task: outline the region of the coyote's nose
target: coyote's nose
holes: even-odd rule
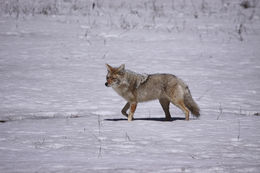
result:
[[[106,86],[108,87],[108,82],[106,82],[105,85]]]

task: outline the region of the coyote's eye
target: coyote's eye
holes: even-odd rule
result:
[[[110,76],[109,78],[107,75],[106,80],[110,80],[115,81],[116,79],[117,78]]]

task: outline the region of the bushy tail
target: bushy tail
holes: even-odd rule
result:
[[[199,117],[200,115],[200,110],[198,106],[194,100],[193,100],[192,96],[188,87],[187,86],[184,96],[184,102],[185,106],[189,109],[194,116]]]

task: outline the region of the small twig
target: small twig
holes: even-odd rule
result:
[[[42,139],[38,141],[33,143],[35,148],[36,149],[40,148],[43,144],[44,146],[45,141],[45,137],[43,138]]]
[[[126,141],[131,141],[131,140],[128,134],[127,133],[126,131],[125,137]]]
[[[99,151],[98,154],[98,158],[102,157],[102,146],[100,141]]]
[[[198,13],[195,5],[193,1],[194,0],[191,0],[191,2],[194,12],[194,16],[197,20],[198,16]]]
[[[191,158],[193,159],[197,159],[195,155],[194,154],[190,154]]]
[[[84,128],[84,132],[88,131],[98,142],[99,146],[98,153],[98,158],[102,157],[102,139],[100,138],[101,134],[101,128],[102,124],[101,123],[101,118],[99,114],[98,116],[98,130],[99,128],[98,132],[99,134],[97,135],[92,132],[86,128]]]
[[[221,103],[219,103],[219,110],[220,112],[217,118],[218,121],[220,117],[223,113],[223,109],[221,105]]]
[[[108,51],[103,55],[102,59],[105,59],[107,57]],[[106,44],[106,39],[104,39],[104,44]]]
[[[101,125],[102,127],[101,117],[102,116],[98,115],[98,127],[99,137],[101,133]]]
[[[239,142],[240,138],[240,119],[238,119],[238,134],[237,139]]]
[[[243,24],[240,24],[238,30],[239,40],[242,41],[244,40],[242,34],[242,30],[243,32],[244,28]]]

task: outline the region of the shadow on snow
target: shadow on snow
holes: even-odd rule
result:
[[[171,118],[171,120],[167,120],[164,118],[136,118],[132,119],[135,121],[137,120],[152,121],[170,121],[170,122],[178,120],[185,120],[185,118],[177,117],[173,117],[175,118]],[[106,121],[127,121],[127,119],[125,118],[114,118],[110,119],[103,119]]]

